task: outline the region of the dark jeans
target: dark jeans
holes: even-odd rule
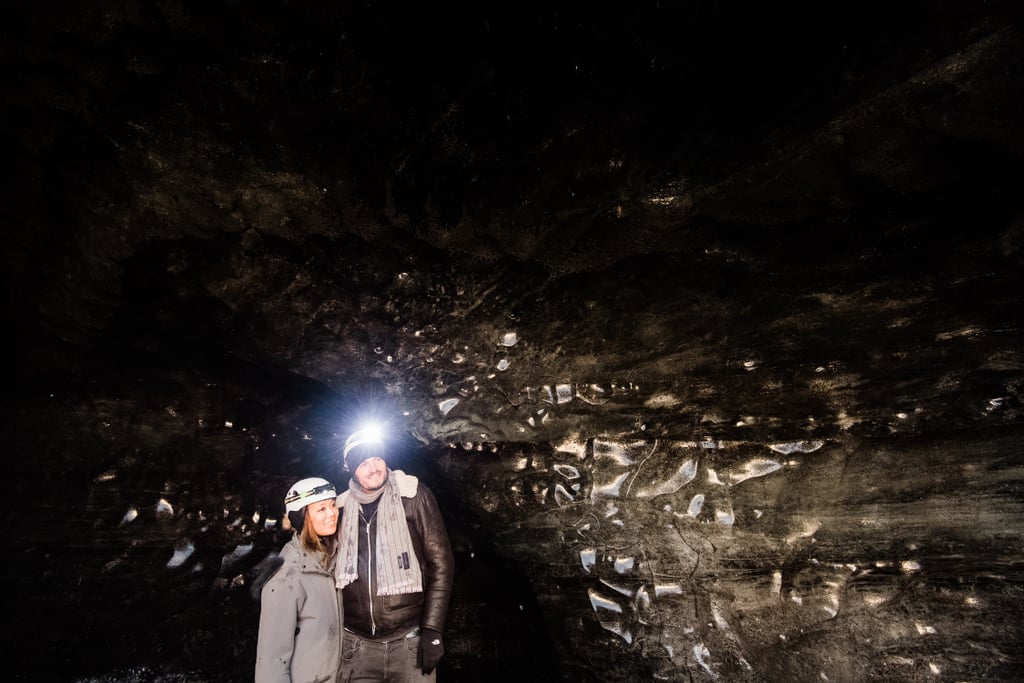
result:
[[[433,683],[436,679],[436,671],[426,676],[416,664],[416,658],[420,640],[419,628],[407,635],[385,642],[365,639],[347,630],[343,634],[341,680],[345,683]]]

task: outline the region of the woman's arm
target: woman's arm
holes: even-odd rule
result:
[[[261,609],[257,648],[255,675],[255,683],[291,683],[291,663],[294,650],[296,625],[298,611],[304,596],[297,582],[289,579],[289,571],[285,570],[273,578],[264,586],[261,596]]]

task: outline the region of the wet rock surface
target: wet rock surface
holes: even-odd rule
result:
[[[231,681],[251,678],[258,608],[249,593],[267,559],[287,540],[279,498],[293,480],[315,473],[342,485],[340,442],[368,414],[389,422],[397,466],[418,475],[438,493],[455,547],[458,576],[441,673],[446,680],[1017,681],[1022,663],[1022,390],[1024,386],[1022,174],[1024,39],[1014,4],[915,3],[881,11],[859,5],[734,11],[720,4],[644,5],[626,12],[551,6],[503,11],[342,5],[128,3],[44,11],[25,3],[5,32],[3,136],[15,174],[4,183],[5,319],[15,350],[3,401],[9,480],[2,506],[9,608],[1,636],[13,680]]]

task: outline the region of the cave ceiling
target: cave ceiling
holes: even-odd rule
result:
[[[349,4],[309,11],[281,4],[245,11],[229,3],[191,9],[160,3],[32,17],[8,40],[7,145],[20,172],[11,184],[8,280],[32,369],[52,363],[50,349],[62,347],[73,365],[95,348],[167,355],[183,347],[309,378],[330,387],[367,382],[383,387],[425,440],[506,441],[633,428],[639,422],[669,437],[832,437],[852,429],[875,433],[1015,419],[1019,398],[1019,329],[1007,323],[1019,307],[1021,102],[1015,87],[1022,70],[1019,28],[997,12],[943,5],[940,11],[729,11],[714,4],[648,5],[626,13],[549,8],[534,12],[397,9]]]
[[[328,445],[367,412],[383,416],[396,431],[438,456],[443,471],[464,482],[489,477],[465,458],[483,452],[522,469],[513,453],[561,452],[555,479],[538,493],[550,508],[585,501],[607,519],[606,498],[670,495],[697,478],[701,453],[737,452],[709,482],[726,487],[795,467],[815,453],[836,466],[864,439],[984,438],[1001,444],[1021,426],[1024,356],[1021,321],[1024,254],[1024,40],[1015,3],[812,4],[742,7],[712,2],[648,2],[625,8],[567,5],[444,7],[371,3],[224,2],[20,4],[3,30],[5,186],[3,251],[8,331],[17,351],[6,401],[26,436],[5,436],[14,446],[56,452],[78,437],[112,454],[97,472],[84,461],[66,465],[87,479],[182,438],[198,438],[227,465],[242,424]],[[725,637],[711,654],[679,635],[690,651],[689,676],[749,672],[750,644]],[[717,551],[672,539],[650,540],[693,575],[692,556]],[[721,528],[758,506],[740,496],[709,514]],[[520,503],[476,492],[477,512],[509,515]],[[569,552],[585,578],[606,553],[595,544]],[[620,479],[619,469],[652,458],[663,477]],[[793,519],[774,530],[783,546],[816,531]],[[603,630],[630,647],[643,628],[613,620]],[[600,615],[612,610],[607,585],[589,592],[587,611]],[[829,486],[835,475],[806,468],[796,487]],[[48,414],[76,436],[46,442]],[[846,555],[819,582],[847,580]],[[689,493],[677,509],[698,518],[702,505]],[[921,485],[921,492],[956,486],[945,479]],[[856,527],[859,508],[832,521]],[[730,666],[711,663],[722,649],[733,653]],[[284,477],[296,459],[266,467]],[[524,536],[504,540],[530,557]],[[674,591],[656,582],[646,588],[652,596]],[[750,541],[751,557],[774,556]]]

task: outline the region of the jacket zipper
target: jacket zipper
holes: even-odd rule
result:
[[[368,601],[371,626],[371,635],[375,635],[376,627],[373,609],[373,584],[372,559],[375,554],[373,546],[371,543],[370,528],[373,518],[367,521],[366,529],[367,541],[367,586],[369,602]]]

